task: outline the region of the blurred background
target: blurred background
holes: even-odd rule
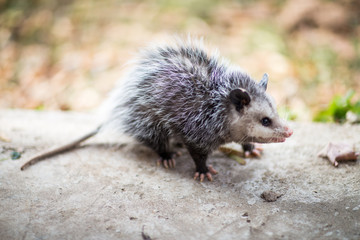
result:
[[[58,110],[89,111],[97,108],[122,76],[126,62],[135,56],[138,50],[152,43],[176,34],[203,37],[209,48],[217,48],[221,54],[235,64],[240,66],[256,79],[260,79],[266,71],[270,77],[268,91],[276,100],[280,111],[290,119],[328,121],[341,121],[349,110],[359,116],[360,110],[359,92],[360,86],[360,1],[356,0],[186,0],[179,1],[151,0],[144,1],[115,0],[0,0],[0,108],[21,108],[43,110]]]

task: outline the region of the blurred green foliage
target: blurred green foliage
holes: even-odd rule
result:
[[[345,96],[335,96],[329,105],[325,110],[321,111],[314,117],[314,121],[321,122],[333,122],[342,123],[346,121],[346,116],[349,111],[350,111],[358,116],[360,116],[360,100],[354,103],[351,101],[355,94],[355,91],[351,90],[350,89]]]
[[[174,9],[187,9],[187,15],[192,16],[196,16],[208,22],[211,22],[212,18],[212,12],[217,5],[222,2],[219,0],[199,0],[195,1],[191,0],[181,0],[183,1],[175,0],[159,0],[154,2],[156,2],[156,3],[159,7],[161,11],[168,11]]]
[[[276,52],[280,53],[284,55],[288,55],[290,50],[286,44],[286,36],[277,28],[273,24],[265,23],[255,25],[252,32],[250,33],[246,42],[246,53],[248,54],[255,51],[262,50],[272,52]]]
[[[297,119],[298,117],[296,113],[290,108],[287,106],[281,106],[283,107],[279,107],[278,110],[279,116],[284,119],[293,121]]]

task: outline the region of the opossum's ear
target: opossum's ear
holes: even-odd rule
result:
[[[230,92],[230,99],[232,103],[236,106],[236,110],[238,111],[242,109],[242,108],[250,103],[251,99],[249,94],[245,89],[239,88],[237,89],[235,89]]]
[[[263,87],[265,91],[267,89],[268,79],[268,75],[269,74],[265,73],[259,83],[259,86]]]

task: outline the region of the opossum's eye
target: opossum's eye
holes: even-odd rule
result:
[[[265,118],[262,118],[261,122],[263,126],[267,127],[270,126],[272,122],[270,121],[272,120],[267,117],[263,117]]]

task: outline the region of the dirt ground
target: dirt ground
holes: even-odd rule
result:
[[[360,162],[341,163],[336,169],[326,160],[317,157],[317,153],[330,141],[354,143],[357,150],[360,150],[360,126],[301,123],[290,122],[295,134],[284,143],[264,145],[264,153],[261,159],[246,160],[246,165],[241,165],[217,151],[211,155],[209,161],[219,172],[212,182],[205,181],[201,183],[193,180],[194,164],[184,149],[178,149],[184,153],[177,160],[176,169],[167,170],[156,165],[157,156],[150,150],[122,136],[110,137],[110,132],[97,136],[80,149],[43,161],[22,172],[19,167],[34,154],[67,142],[96,128],[98,121],[93,113],[49,112],[18,110],[0,110],[0,239],[142,239],[142,231],[152,239],[360,239]],[[261,197],[262,192],[270,190],[281,196],[275,202],[266,202]],[[22,153],[20,160],[11,160],[11,154],[15,150]]]

